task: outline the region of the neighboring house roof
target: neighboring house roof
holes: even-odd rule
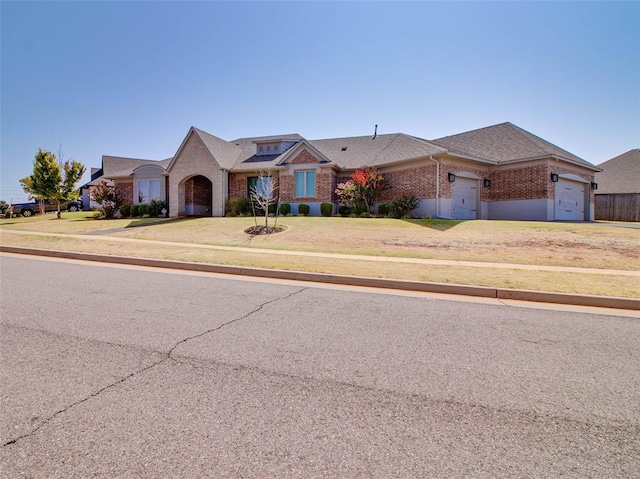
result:
[[[595,182],[599,184],[595,194],[630,193],[640,193],[640,149],[632,149],[632,150],[613,158],[598,165],[603,171],[595,174]]]
[[[509,122],[437,139],[431,142],[448,149],[451,154],[459,154],[500,163],[514,162],[546,157],[554,157],[596,170],[594,165],[551,143]]]

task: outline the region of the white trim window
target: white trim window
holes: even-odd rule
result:
[[[307,170],[305,171],[295,171],[295,197],[300,198],[311,198],[316,196],[316,170]]]
[[[137,180],[137,204],[147,204],[154,200],[162,200],[161,193],[160,180]]]

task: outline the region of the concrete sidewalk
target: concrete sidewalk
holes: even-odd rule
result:
[[[479,262],[400,257],[361,255],[283,250],[242,247],[224,246],[142,239],[128,238],[93,234],[76,234],[46,233],[29,231],[0,229],[0,232],[18,235],[68,238],[95,241],[101,241],[106,240],[127,243],[149,244],[169,246],[179,246],[183,248],[240,252],[247,253],[308,257],[363,261],[413,264],[432,265],[459,266],[479,268],[514,269],[527,270],[609,275],[640,277],[640,271],[569,267],[505,263]]]
[[[86,261],[189,271],[197,272],[223,274],[257,278],[263,278],[373,288],[391,290],[446,294],[498,299],[602,308],[610,308],[618,310],[627,310],[640,311],[640,299],[629,298],[534,291],[455,284],[400,280],[282,270],[165,260],[60,251],[15,247],[0,245],[0,253],[21,254]]]

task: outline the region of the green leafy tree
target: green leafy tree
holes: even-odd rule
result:
[[[20,180],[21,185],[24,191],[33,199],[37,200],[39,203],[40,214],[44,214],[44,200],[55,198],[62,180],[60,167],[56,160],[55,155],[49,151],[45,151],[39,148],[33,163],[33,174]]]
[[[40,213],[44,214],[44,200],[55,200],[60,213],[60,203],[76,199],[77,191],[77,184],[86,170],[83,164],[75,160],[63,162],[61,150],[59,154],[60,161],[56,161],[56,156],[52,153],[39,148],[34,160],[33,174],[20,180],[23,190],[39,202]]]

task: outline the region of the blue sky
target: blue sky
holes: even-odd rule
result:
[[[509,121],[597,165],[640,144],[640,2],[100,2],[0,2],[1,27],[1,166],[0,199],[27,199],[17,180],[30,174],[37,147],[57,152],[61,144],[66,159],[77,159],[88,167],[100,167],[102,154],[164,160],[175,153],[191,125],[227,140],[243,137],[297,132],[310,139],[372,134],[376,123],[380,133],[401,132],[430,139]]]

